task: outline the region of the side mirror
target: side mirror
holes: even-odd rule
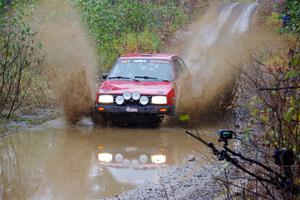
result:
[[[102,73],[102,79],[105,80],[107,79],[108,73]]]

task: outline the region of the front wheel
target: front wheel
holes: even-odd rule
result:
[[[154,128],[158,128],[161,124],[163,117],[159,116],[155,116],[150,118],[151,123],[150,126]]]
[[[108,123],[108,119],[104,116],[101,115],[95,111],[92,111],[90,115],[93,121],[94,125],[107,125]]]

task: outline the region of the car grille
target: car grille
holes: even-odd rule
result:
[[[114,99],[114,105],[121,106],[143,106],[142,103],[141,105],[139,100],[135,100],[131,99],[129,100],[125,100],[123,104],[121,105],[116,104],[115,101],[116,97],[121,95],[113,95]],[[150,104],[151,104],[152,96],[148,95],[140,95],[143,96],[147,96],[149,100],[149,102],[146,106]]]

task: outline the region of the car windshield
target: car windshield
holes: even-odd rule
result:
[[[115,65],[110,73],[108,77],[108,79],[134,80],[145,81],[143,80],[152,81],[170,81],[173,79],[173,75],[170,61],[169,60],[147,59],[120,59]]]

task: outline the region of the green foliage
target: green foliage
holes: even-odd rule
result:
[[[267,16],[266,21],[267,24],[273,27],[276,27],[276,30],[279,26],[280,28],[281,22],[281,18],[282,16],[277,12],[271,12],[273,13],[269,16]]]
[[[284,31],[294,33],[298,35],[299,38],[300,36],[300,4],[299,0],[287,0],[285,5],[286,5],[291,16],[291,20],[289,21],[288,26],[284,27]]]
[[[0,0],[0,11],[4,9],[5,9],[5,8],[8,4],[7,0]]]
[[[168,1],[164,3],[151,3],[134,0],[125,0],[119,1],[103,0],[99,1],[95,0],[74,0],[81,12],[84,20],[87,24],[90,34],[96,42],[97,49],[99,50],[104,59],[104,63],[107,68],[109,68],[115,60],[119,54],[134,52],[158,52],[163,46],[163,39],[187,20],[187,16],[181,7],[176,5],[176,2]]]
[[[116,47],[119,48],[119,52],[122,54],[129,52],[139,52],[137,51],[148,52],[155,51],[155,52],[159,51],[162,45],[159,36],[155,33],[146,30],[142,32],[125,34],[120,37],[120,40]]]

